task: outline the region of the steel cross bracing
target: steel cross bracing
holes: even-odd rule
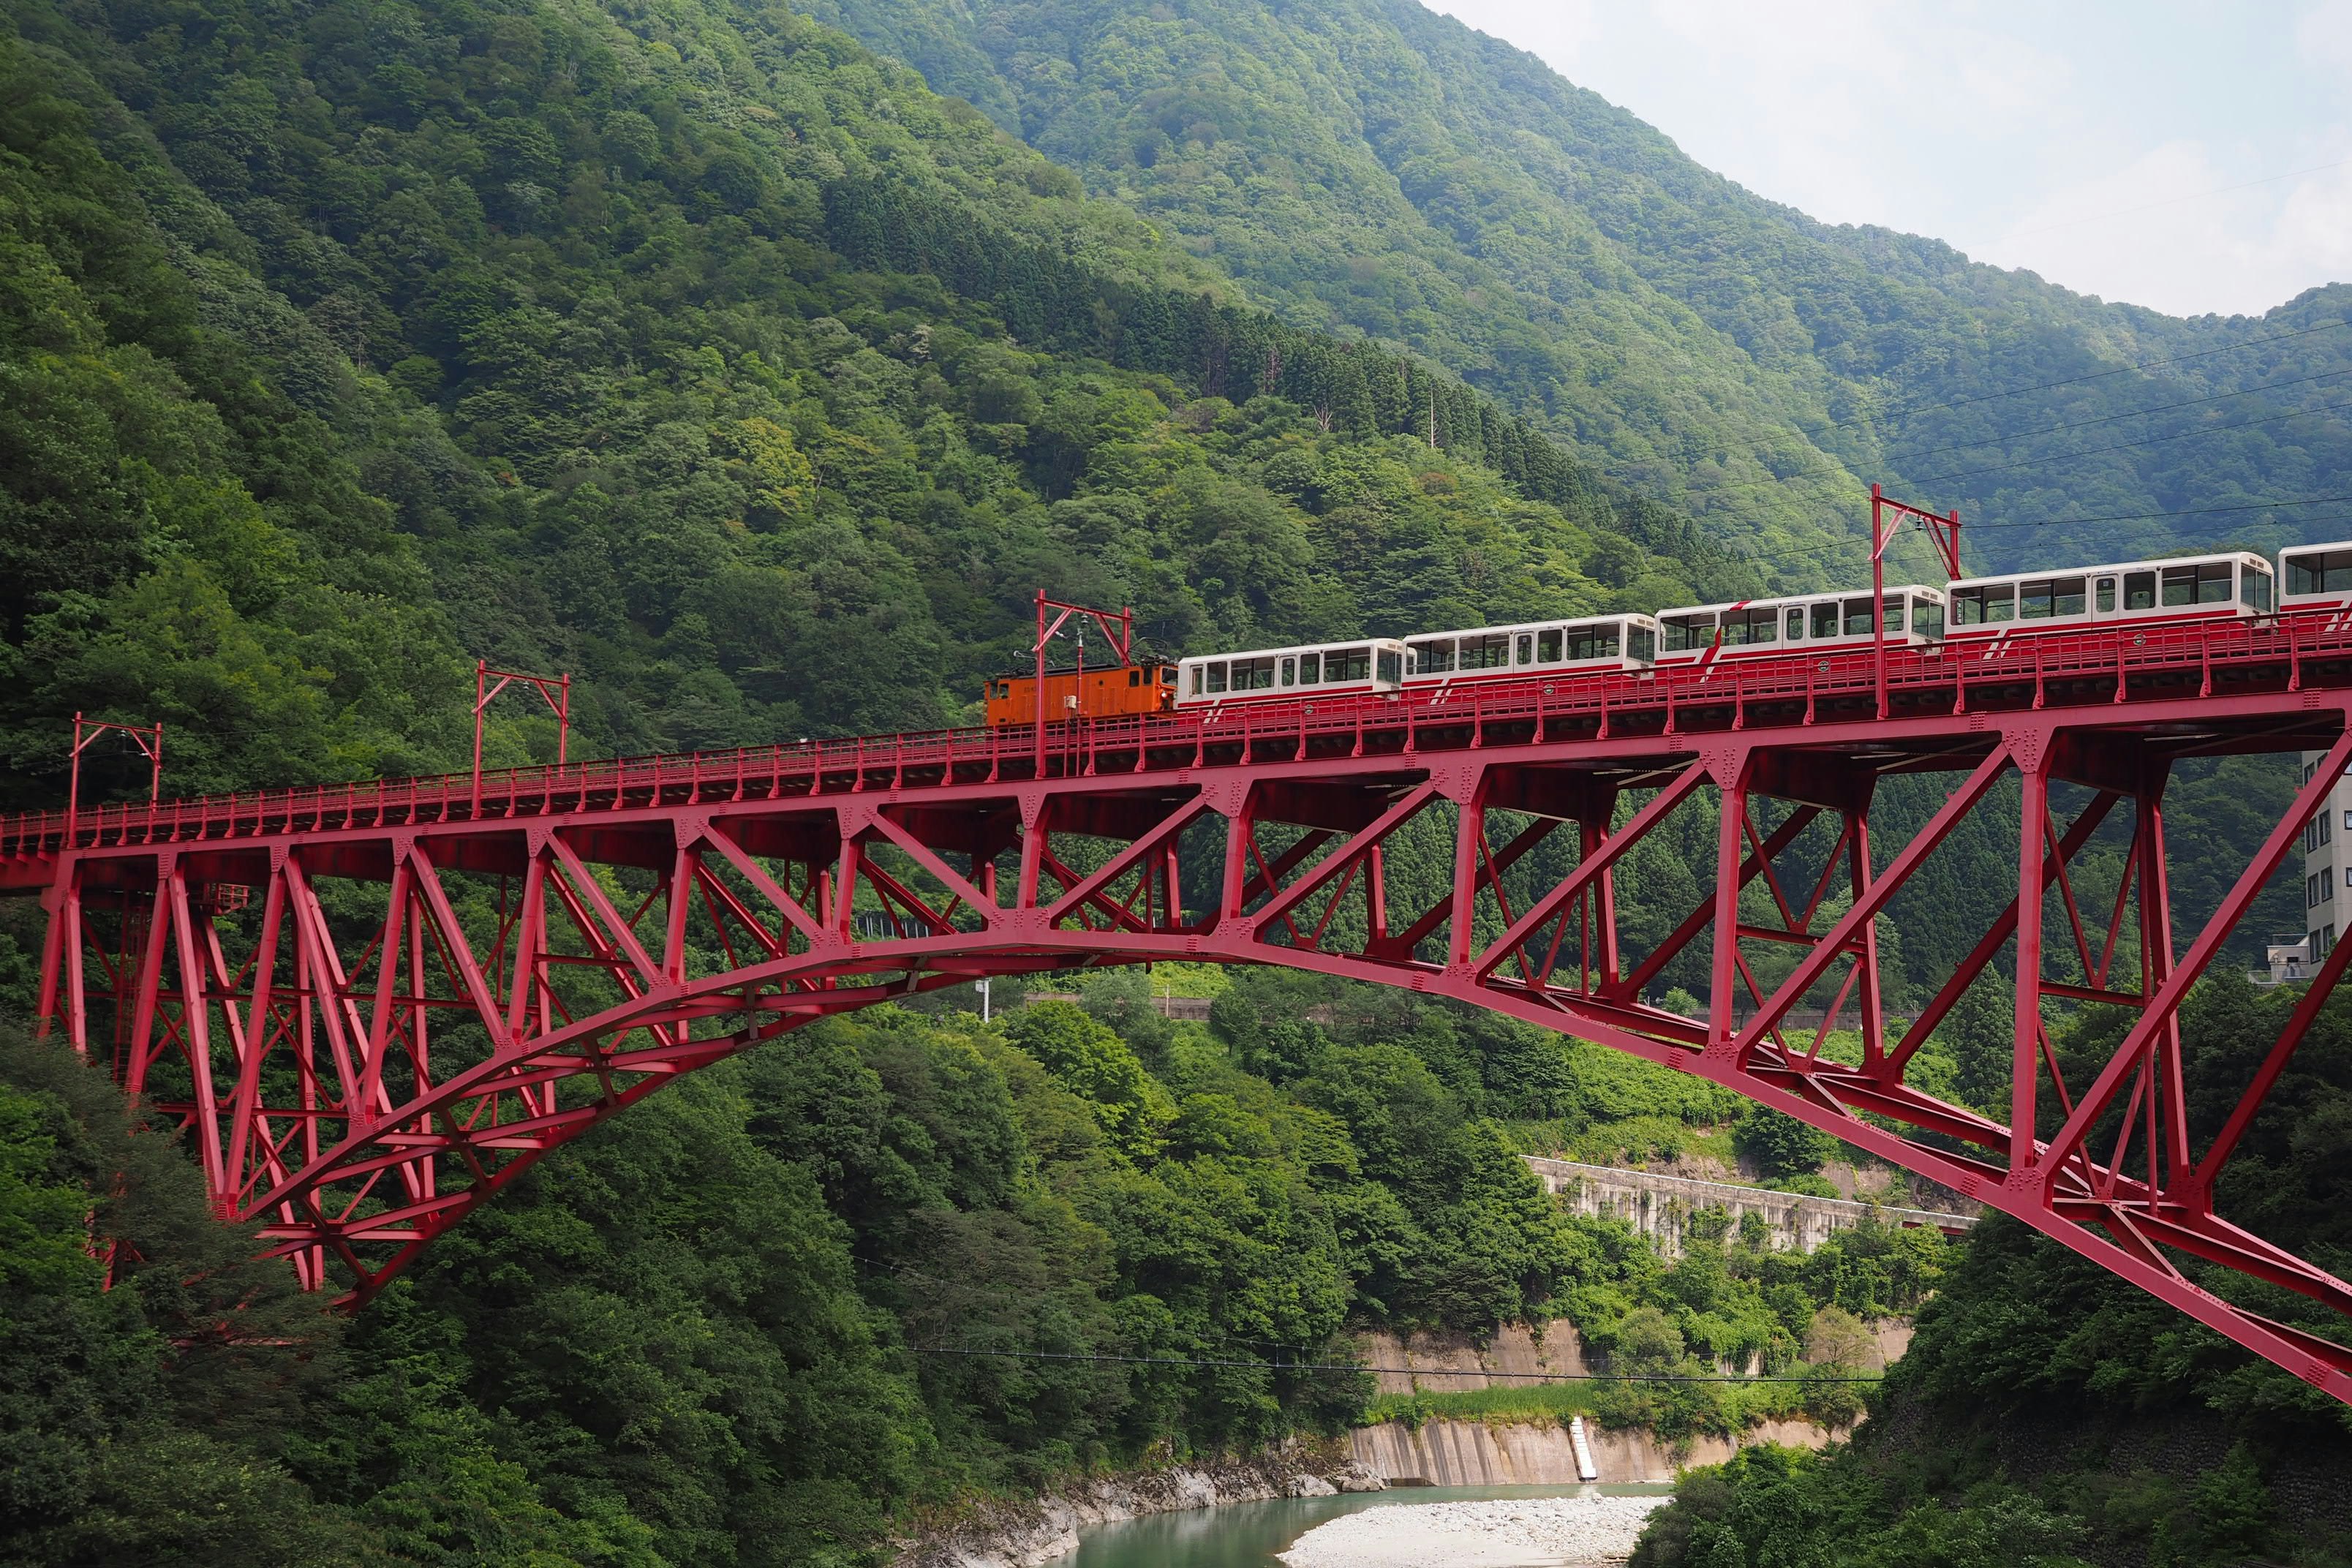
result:
[[[40,1005],[45,1026],[110,1061],[126,1089],[182,1120],[223,1215],[257,1220],[308,1284],[364,1301],[429,1242],[548,1152],[680,1075],[829,1015],[982,977],[1161,959],[1283,964],[1463,1000],[1703,1076],[2025,1221],[2341,1399],[2352,1400],[2352,1351],[2226,1300],[2200,1279],[2237,1274],[2352,1314],[2352,1287],[2217,1213],[2216,1182],[2352,952],[2335,949],[2269,1056],[2225,1109],[2189,1103],[2179,1010],[2352,756],[2352,635],[2289,625],[2053,638],[1965,659],[1894,649],[1882,721],[1873,652],[1415,700],[1363,700],[1055,728],[1040,766],[1025,728],[568,767],[488,778],[477,815],[470,776],[85,812],[71,842],[55,815],[0,823],[0,885],[41,891],[50,913]],[[2310,750],[2327,757],[2214,912],[2177,932],[2163,819],[2167,782],[2181,759]],[[1918,1019],[1899,1029],[1884,1015],[1876,968],[1884,910],[1906,885],[1938,892],[1936,850],[1972,819],[2016,832],[2015,896]],[[2016,1026],[2011,1120],[1997,1121],[1907,1082],[1914,1053],[1969,984],[2012,951]],[[1687,908],[1634,910],[1618,871],[1648,837],[1713,840],[1712,887]],[[2045,995],[2125,1009],[2130,1027],[2095,1075],[2064,1077],[2042,1023]],[[1663,968],[1685,952],[1708,960],[1708,1016],[1682,1018],[1648,1001]],[[2074,872],[2095,834],[2121,847],[2119,884],[2089,908]],[[1941,802],[1892,813],[1882,780],[1941,779]],[[1629,929],[1668,933],[1637,952]]]

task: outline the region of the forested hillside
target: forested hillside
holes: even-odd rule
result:
[[[1688,1479],[1633,1559],[1633,1568],[1806,1563],[1875,1568],[2150,1564],[2150,1568],[2231,1568],[2255,1563],[2331,1568],[2352,1562],[2352,1417],[2340,1404],[2248,1357],[2152,1299],[2015,1223],[1998,1218],[1972,1233],[1851,1447],[1827,1458],[1765,1450]],[[2339,995],[2324,1011],[2216,1192],[2222,1211],[2302,1256],[2343,1261],[2352,1251],[2352,1005]],[[2262,1058],[2299,998],[2294,993],[2259,994],[2231,975],[2206,983],[2184,1012],[2192,1138],[2200,1148],[2220,1124],[2225,1087]],[[2340,1335],[2342,1318],[2279,1287],[2239,1285],[2253,1307],[2282,1321]],[[2068,1072],[2113,1043],[2116,1032],[2078,1023],[2059,1042]]]
[[[1698,513],[1790,583],[1850,580],[1857,555],[1811,546],[1802,532],[1825,521],[1851,529],[1869,481],[1974,521],[1973,559],[1997,563],[2105,560],[2231,541],[2261,546],[2352,533],[2346,505],[2210,511],[2352,491],[2350,289],[2318,288],[2259,318],[2184,320],[2084,298],[2026,275],[1973,264],[1941,243],[1871,228],[1833,228],[1748,194],[1683,156],[1666,137],[1515,49],[1406,0],[803,0],[984,110],[1230,272],[1286,317],[1412,345],[1544,425],[1605,454],[1609,470]]]
[[[575,673],[591,744],[630,752],[940,724],[972,710],[981,677],[1015,661],[1034,588],[1135,605],[1160,647],[1412,626],[1622,602],[1646,605],[1738,585],[1675,516],[1612,488],[1493,404],[1388,353],[1318,339],[1225,304],[1217,277],[961,107],[781,6],[686,6],[642,16],[583,6],[5,6],[22,37],[0,44],[6,220],[0,474],[0,731],[11,805],[56,791],[58,724],[77,708],[166,721],[181,790],[410,771],[457,762],[470,658]],[[505,731],[506,756],[553,739]]]
[[[578,747],[610,754],[970,721],[981,679],[1020,659],[1034,589],[1135,607],[1164,652],[1708,599],[1846,574],[1855,475],[1930,479],[1886,443],[1939,444],[2333,368],[2346,348],[2329,333],[1992,404],[1921,404],[2323,324],[2326,298],[2265,323],[2179,323],[2078,300],[1898,238],[1824,232],[1691,169],[1657,136],[1514,56],[1406,6],[839,6],[811,19],[773,0],[0,0],[0,809],[58,801],[68,714],[165,723],[173,794],[436,771],[465,762],[473,660],[573,673]],[[1818,1359],[1821,1314],[1908,1310],[1944,1278],[1941,1243],[1872,1229],[1800,1261],[1725,1236],[1669,1268],[1622,1226],[1562,1218],[1516,1157],[1522,1146],[1642,1155],[1737,1140],[1782,1182],[1813,1182],[1822,1150],[1706,1087],[1536,1029],[1290,975],[1235,979],[1205,1028],[1160,1020],[1135,974],[997,1020],[877,1009],[688,1081],[535,1167],[352,1323],[325,1320],[209,1215],[190,1169],[94,1073],[8,1037],[0,1068],[0,1562],[861,1564],[930,1511],[1066,1473],[1331,1432],[1361,1411],[1368,1379],[1218,1364],[1345,1354],[1344,1331],[1564,1318],[1633,1371]],[[2129,513],[2336,485],[2332,426],[2290,420],[2116,458],[2097,510]],[[1989,810],[1896,905],[1884,934],[1891,1008],[1916,1003],[2005,900],[2016,830]],[[2167,816],[2176,844],[2246,845],[2277,818],[2290,771],[2254,758],[2186,767]],[[1846,1401],[1823,1383],[1612,1391],[1603,1415],[1680,1435]],[[1717,832],[1697,809],[1628,857],[1618,885],[1637,950],[1692,905]],[[2009,1021],[1988,986],[1913,1061],[1922,1083],[1991,1110],[2006,1104]],[[2255,1194],[2341,1132],[2341,1074],[2330,1056]],[[28,1011],[39,910],[0,905],[0,1013]],[[2282,1378],[2188,1340],[2241,1406],[2294,1404]],[[1988,1249],[1947,1321],[2048,1279]],[[552,725],[517,708],[489,726],[492,764],[549,757]],[[2233,868],[2184,855],[2173,880],[2192,920]],[[1887,837],[1937,803],[1920,780],[1885,785]],[[2112,898],[2123,847],[2096,841],[2075,889]],[[968,106],[824,24],[830,16],[910,58]],[[1996,476],[1923,500],[2022,507]],[[2341,1243],[2318,1210],[2273,1216],[2315,1248]],[[85,799],[134,787],[100,754]]]

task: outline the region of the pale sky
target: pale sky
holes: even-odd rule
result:
[[[1692,157],[1754,192],[1832,223],[1872,223],[1945,240],[1979,260],[2031,270],[2076,290],[2184,315],[2259,313],[2321,283],[2352,280],[2352,0],[1426,0],[1435,9],[1538,55],[1563,76],[1659,128]]]

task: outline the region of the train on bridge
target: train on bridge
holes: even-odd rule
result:
[[[1212,654],[1173,661],[1142,657],[1124,665],[1048,668],[1043,676],[1045,718],[1066,720],[1413,691],[1441,701],[1450,691],[1488,683],[1627,672],[1868,647],[1885,643],[1992,658],[2021,638],[2097,626],[2151,626],[2352,611],[2352,542],[2284,549],[2274,564],[2257,552],[2235,552],[1892,586],[1880,591],[1818,593],[1641,613],[1626,613]],[[992,679],[985,692],[989,725],[1033,724],[1039,717],[1039,676],[1024,672]]]

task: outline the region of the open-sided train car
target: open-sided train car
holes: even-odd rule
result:
[[[2232,552],[1957,580],[1949,585],[1949,638],[1969,643],[2068,626],[2125,622],[2151,624],[2254,617],[2273,611],[2275,574],[2271,563],[2256,553]]]
[[[1876,636],[1870,593],[1801,595],[1666,610],[1655,616],[1662,632],[1656,662],[1662,666],[1707,664],[1721,659],[1766,656],[1816,648],[1839,649],[1872,646]],[[1938,642],[1945,633],[1945,595],[1938,588],[1904,584],[1885,591],[1888,644],[1925,646]]]
[[[1603,616],[1460,630],[1409,638],[1403,683],[1408,689],[1453,687],[1557,673],[1648,668],[1655,658],[1658,624],[1646,615],[1620,614]]]
[[[2352,541],[2284,549],[2280,554],[2278,583],[2280,609],[2284,612],[2331,610],[2340,615],[2352,613]]]
[[[1406,655],[1405,646],[1396,639],[1360,638],[1348,641],[1192,658],[1180,660],[1174,706],[1180,709],[1213,708],[1255,701],[1286,700],[1299,697],[1394,691],[1401,688]]]

